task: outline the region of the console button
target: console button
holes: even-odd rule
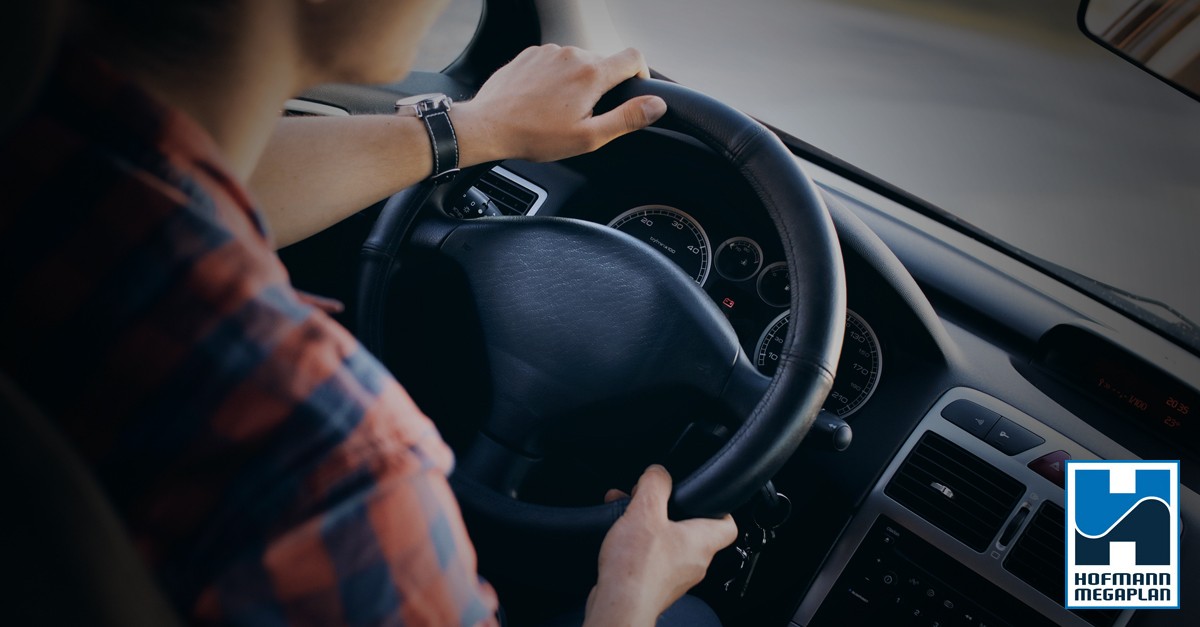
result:
[[[968,400],[960,399],[954,401],[943,408],[941,413],[944,418],[967,431],[978,438],[983,438],[1001,417],[996,413]]]
[[[1032,461],[1027,465],[1030,469],[1059,486],[1065,488],[1065,461],[1072,459],[1071,455],[1065,451],[1059,450],[1047,454]]]
[[[990,430],[985,439],[987,443],[1008,455],[1015,455],[1028,450],[1045,442],[1044,439],[1012,421],[1008,419],[1001,417]]]

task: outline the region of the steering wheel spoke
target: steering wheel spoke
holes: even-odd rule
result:
[[[719,400],[742,422],[758,407],[771,383],[771,378],[760,373],[744,354],[740,354],[734,366],[724,387],[718,395]]]
[[[476,436],[469,449],[457,462],[455,472],[462,475],[479,484],[515,499],[528,474],[541,462],[541,458],[517,450],[486,433],[481,431]]]

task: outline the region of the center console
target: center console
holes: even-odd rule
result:
[[[1134,612],[1109,610],[1071,611],[1062,606],[1065,579],[1063,485],[1064,462],[1068,459],[1096,459],[1093,454],[1033,418],[996,399],[972,389],[956,388],[946,393],[927,414],[887,469],[837,544],[792,618],[793,627],[839,627],[843,625],[901,625],[997,627],[1035,627],[1054,625],[1085,627],[1124,627]]]

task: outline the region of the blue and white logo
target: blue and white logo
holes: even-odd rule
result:
[[[1066,472],[1067,521],[1066,528],[1066,608],[1179,608],[1179,516],[1178,511],[1179,461],[1068,461]]]

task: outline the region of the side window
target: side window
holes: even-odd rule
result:
[[[439,72],[453,62],[470,43],[482,14],[483,0],[451,0],[446,9],[431,28],[420,47],[413,70]]]

